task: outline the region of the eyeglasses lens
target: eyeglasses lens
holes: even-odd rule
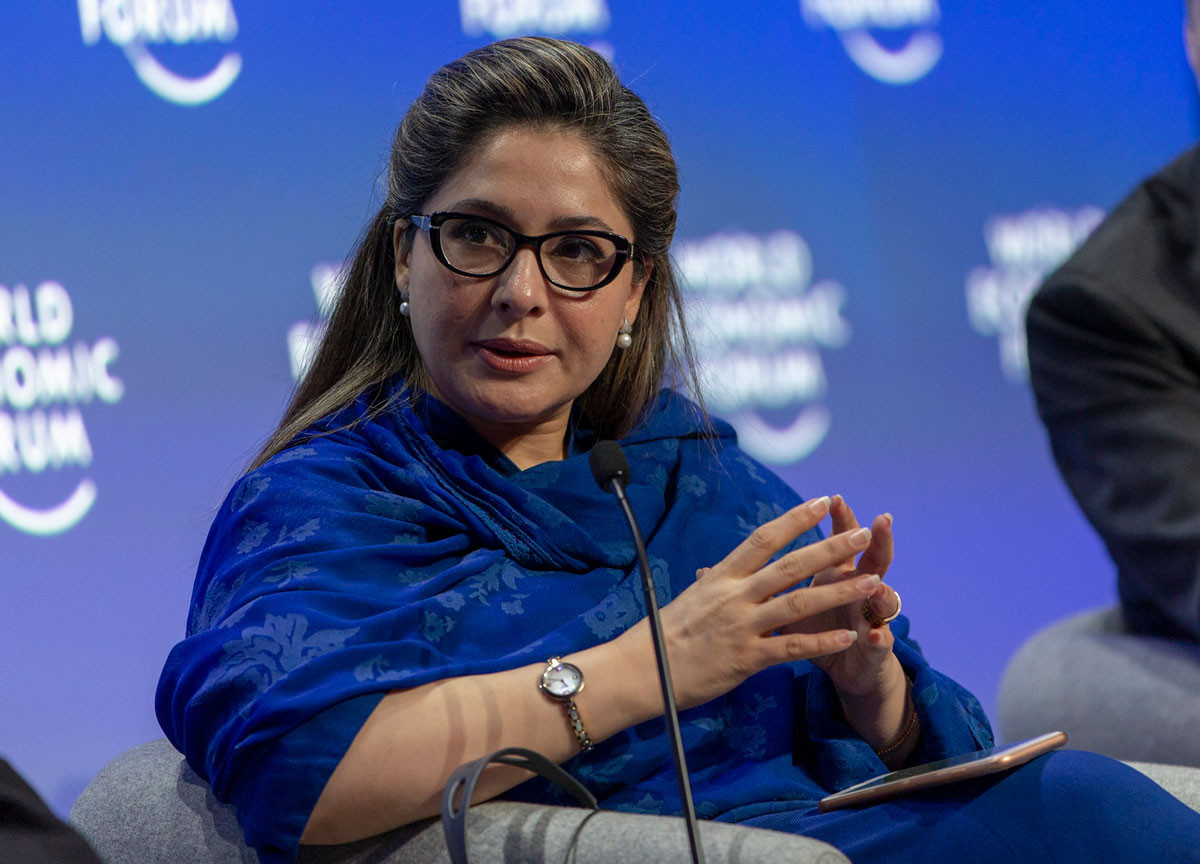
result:
[[[582,234],[568,234],[545,239],[540,248],[541,265],[551,281],[564,287],[580,290],[590,289],[604,281],[614,269],[617,252],[616,245],[607,238]],[[447,262],[460,271],[475,275],[489,275],[503,268],[513,255],[515,239],[506,229],[492,222],[452,216],[443,222],[440,231],[441,247]]]

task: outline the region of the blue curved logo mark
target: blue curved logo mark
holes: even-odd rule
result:
[[[0,490],[0,518],[16,529],[28,534],[46,536],[62,533],[78,524],[90,510],[97,497],[96,483],[85,477],[64,501],[53,507],[41,509],[33,508],[19,504]]]
[[[911,84],[926,76],[938,63],[943,53],[943,41],[935,28],[941,17],[937,0],[800,0],[801,11],[809,26],[816,29],[826,26],[836,31],[847,54],[856,65],[874,79],[886,84],[899,86]],[[899,46],[889,49],[874,34],[882,32],[908,34]]]
[[[225,93],[241,73],[242,59],[238,52],[227,51],[209,72],[193,77],[183,76],[167,68],[154,55],[149,46],[155,44],[185,45],[211,41],[230,42],[237,34],[237,21],[231,0],[92,0],[78,0],[81,32],[85,44],[96,45],[102,37],[122,49],[140,81],[160,98],[177,105],[194,106],[210,102]]]

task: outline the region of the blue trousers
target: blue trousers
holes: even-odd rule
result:
[[[1115,760],[1092,753],[1066,750],[1048,754],[1010,772],[942,787],[867,808],[820,813],[815,810],[778,812],[756,816],[741,823],[814,837],[841,849],[856,864],[1066,864],[1122,864],[1195,864],[1200,861],[1200,814],[1187,807],[1145,776]]]

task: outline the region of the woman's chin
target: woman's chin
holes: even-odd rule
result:
[[[459,408],[452,405],[468,422],[493,427],[508,427],[518,431],[528,430],[548,424],[561,423],[564,431],[570,414],[571,401],[564,404],[542,398],[522,398],[520,394],[508,394],[512,398],[492,398],[471,400]]]

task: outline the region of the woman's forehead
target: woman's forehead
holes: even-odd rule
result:
[[[522,231],[555,230],[560,227],[593,227],[628,234],[632,228],[609,183],[602,159],[587,140],[569,129],[520,127],[505,128],[488,136],[447,179],[429,201],[428,210],[466,210],[499,219]]]

